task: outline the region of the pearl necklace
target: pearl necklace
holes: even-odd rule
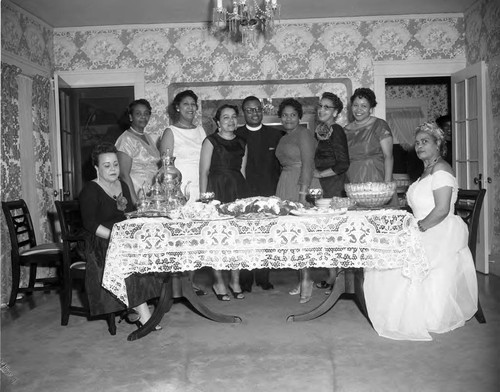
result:
[[[131,133],[133,133],[140,136],[144,136],[144,132],[140,132],[136,130],[132,127],[130,127],[129,130],[133,132]]]

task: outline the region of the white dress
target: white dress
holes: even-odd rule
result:
[[[188,129],[180,128],[172,125],[168,127],[171,129],[174,136],[174,150],[173,154],[176,158],[175,163],[176,168],[182,173],[182,190],[184,193],[184,187],[190,180],[189,192],[190,190],[190,198],[188,203],[192,203],[199,198],[199,166],[202,143],[206,136],[206,134],[202,126],[200,125],[193,129]]]
[[[423,246],[430,263],[429,275],[421,282],[411,281],[402,275],[400,269],[388,270],[377,270],[365,269],[364,291],[368,313],[373,326],[380,336],[398,340],[433,340],[428,332],[443,333],[460,327],[477,312],[478,297],[477,278],[472,256],[468,246],[468,230],[464,221],[458,216],[454,215],[454,205],[456,201],[458,187],[455,177],[444,171],[438,171],[433,174],[419,180],[411,185],[407,193],[407,199],[417,220],[425,218],[434,207],[433,191],[442,187],[453,187],[449,215],[440,223],[422,233]]]

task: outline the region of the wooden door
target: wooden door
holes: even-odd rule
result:
[[[489,253],[489,236],[490,231],[489,212],[490,205],[488,201],[494,188],[488,189],[490,173],[488,160],[493,159],[487,155],[491,143],[487,125],[488,115],[486,93],[486,67],[483,61],[464,69],[451,76],[452,107],[453,161],[454,167],[460,189],[487,189],[487,193],[483,205],[479,227],[476,255],[476,270],[488,274]]]

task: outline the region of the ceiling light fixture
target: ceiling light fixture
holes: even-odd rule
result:
[[[237,42],[241,41],[243,44],[252,45],[256,43],[256,39],[259,32],[266,36],[272,35],[275,25],[275,19],[280,17],[280,10],[281,6],[277,4],[277,0],[265,0],[262,8],[257,4],[257,0],[233,0],[231,5],[227,8],[223,6],[223,0],[217,0],[217,7],[213,9],[213,14],[212,25],[217,32],[227,32],[233,41]]]

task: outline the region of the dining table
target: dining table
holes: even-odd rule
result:
[[[332,291],[321,304],[300,314],[288,315],[287,321],[304,321],[316,318],[327,312],[344,293],[357,294],[358,299],[363,303],[362,282],[352,272],[361,271],[365,268],[386,269],[398,268],[404,276],[412,280],[424,280],[428,273],[429,265],[422,246],[421,233],[412,214],[400,209],[381,208],[377,209],[358,209],[346,211],[312,211],[294,215],[276,216],[264,216],[260,218],[236,217],[222,215],[214,219],[183,219],[175,220],[164,217],[141,217],[122,221],[113,226],[105,263],[102,286],[128,307],[126,279],[133,274],[166,273],[159,300],[149,321],[128,336],[128,340],[137,340],[152,331],[172,305],[174,298],[183,297],[202,315],[217,322],[236,323],[241,321],[240,316],[217,313],[209,309],[194,292],[187,272],[209,267],[217,270],[256,269],[265,268],[276,269],[329,268],[336,267],[338,272]]]

